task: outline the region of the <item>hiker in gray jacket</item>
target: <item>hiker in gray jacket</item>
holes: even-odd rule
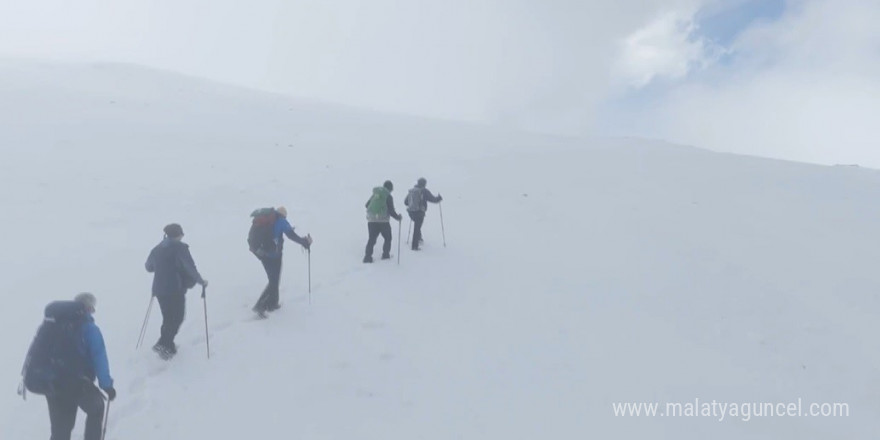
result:
[[[414,229],[411,249],[418,252],[419,246],[423,240],[421,230],[427,210],[428,202],[435,203],[440,203],[443,199],[439,192],[436,198],[426,187],[426,178],[419,178],[416,185],[408,192],[404,202],[407,207],[407,211],[414,224]]]

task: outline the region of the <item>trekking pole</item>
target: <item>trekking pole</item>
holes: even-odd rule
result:
[[[443,220],[442,201],[438,204],[439,210],[441,223],[441,227],[444,249],[446,246],[445,229]]]
[[[401,241],[402,221],[399,221],[398,242],[398,254],[397,263],[399,266],[400,262],[401,246]]]
[[[151,310],[155,296],[151,296],[150,300],[142,327],[137,343],[136,348],[137,350],[141,345],[145,336],[146,329],[148,322]]]
[[[307,234],[306,239],[309,244],[309,248],[305,249],[308,254],[307,257],[308,265],[308,293],[309,293],[308,297],[309,305],[311,305],[311,265],[311,245],[313,241],[310,234]]]
[[[205,321],[206,345],[207,354],[207,358],[210,359],[210,347],[208,327],[207,301],[206,298],[206,288],[203,284],[202,289],[202,294],[201,296],[203,300],[204,311]]]
[[[106,399],[106,403],[103,423],[101,435],[101,440],[104,440],[106,436],[107,427],[108,423],[110,406],[110,401],[108,396]]]
[[[309,247],[308,254],[308,283],[309,301],[309,305],[311,305],[311,252]]]
[[[410,219],[408,229],[408,234],[406,242],[408,245],[410,242],[410,236],[412,229],[412,219]]]

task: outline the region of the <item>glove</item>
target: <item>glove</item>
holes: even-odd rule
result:
[[[303,244],[303,246],[306,250],[310,250],[310,247],[313,242],[313,240],[309,233],[305,238],[305,244]]]
[[[442,201],[443,199],[443,198],[438,192],[438,197],[437,195],[438,201]]]
[[[395,217],[398,222],[402,221],[402,217],[403,218],[401,214],[398,214],[397,217]]]
[[[116,397],[116,390],[112,387],[111,387],[103,391],[107,392],[106,393],[109,401],[113,401]]]
[[[208,285],[208,281],[203,279],[202,279],[200,283],[198,283],[204,287],[207,287]]]

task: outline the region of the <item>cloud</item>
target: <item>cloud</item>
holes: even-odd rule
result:
[[[880,113],[880,31],[875,25],[880,19],[880,4],[855,0],[802,0],[789,2],[783,15],[778,20],[755,23],[738,35],[729,48],[729,58],[723,63],[716,63],[697,75],[669,85],[662,90],[654,90],[636,105],[617,108],[610,124],[617,134],[635,134],[731,152],[823,163],[857,163],[880,167],[880,152],[877,146],[876,115]]]
[[[878,114],[880,66],[880,2],[857,0],[752,0],[451,0],[444,2],[393,0],[126,0],[106,1],[33,0],[0,2],[0,54],[132,62],[285,93],[389,111],[503,124],[518,128],[572,134],[592,133],[640,135],[727,151],[823,162],[845,161],[880,164],[880,153],[874,152],[872,115]]]
[[[637,88],[647,86],[654,78],[681,79],[688,75],[691,71],[705,68],[717,57],[716,50],[709,41],[696,34],[696,26],[694,22],[694,11],[678,11],[663,13],[646,26],[636,31],[626,38],[621,45],[620,54],[613,69],[617,79]]]
[[[128,0],[104,1],[33,0],[0,2],[0,54],[30,55],[125,61],[298,95],[384,110],[498,123],[544,130],[578,132],[591,121],[596,104],[606,97],[619,41],[670,4],[688,3],[694,0],[560,0],[536,1],[486,0],[413,1],[401,0],[249,0]]]

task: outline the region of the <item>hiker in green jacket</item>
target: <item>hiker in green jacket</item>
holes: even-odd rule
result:
[[[394,218],[399,222],[403,217],[395,211],[393,199],[390,192],[394,189],[391,181],[385,181],[383,186],[374,188],[372,195],[365,205],[367,210],[368,230],[369,236],[365,251],[363,263],[373,263],[372,253],[380,233],[384,238],[382,259],[388,259],[391,257],[390,252],[392,244],[392,230],[390,224],[390,218]]]

